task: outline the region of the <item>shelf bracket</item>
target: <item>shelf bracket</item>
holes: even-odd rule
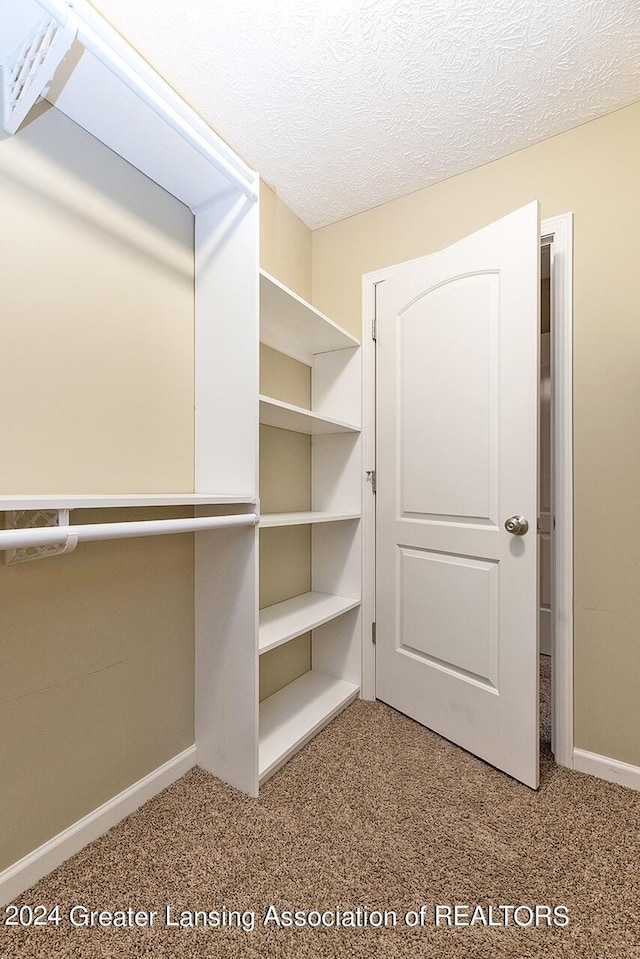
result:
[[[6,512],[6,524],[5,529],[25,529],[61,527],[69,525],[69,509],[54,509],[52,510],[12,510]],[[77,547],[78,537],[74,535],[68,535],[63,543],[55,544],[30,546],[7,549],[5,553],[5,565],[13,565],[56,555],[63,555],[71,552]]]
[[[38,99],[44,95],[59,65],[73,44],[77,31],[69,16],[63,22],[38,8],[41,13],[23,33],[20,41],[0,67],[2,114],[2,126],[7,133],[14,134]]]

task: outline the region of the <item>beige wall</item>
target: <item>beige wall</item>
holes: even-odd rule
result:
[[[540,199],[544,218],[570,211],[575,214],[574,413],[575,439],[575,711],[576,746],[640,766],[640,645],[639,537],[640,410],[640,273],[638,266],[640,219],[640,103],[485,166],[313,233],[313,303],[355,333],[361,329],[361,274],[434,251],[532,200]]]
[[[176,536],[83,544],[70,555],[10,567],[0,564],[0,771],[0,871],[193,743],[194,618],[193,613],[193,536]],[[80,511],[73,513],[78,523],[156,518],[156,510]],[[161,512],[163,517],[182,515],[173,509]]]
[[[261,509],[264,513],[311,509],[311,475],[310,436],[265,426],[260,426],[260,483]],[[310,548],[310,527],[301,526],[264,529],[260,531],[259,577],[260,581],[259,600],[260,608],[284,601],[311,589]],[[304,635],[265,654],[260,657],[260,701],[308,671],[311,665],[310,635]],[[296,399],[284,390],[285,396],[281,396],[283,382],[295,387],[299,377],[295,377],[293,381],[280,379],[277,384],[281,390],[268,394],[295,403],[303,399],[305,391]],[[280,357],[296,365],[309,380],[309,368],[286,357]],[[276,367],[279,354],[273,355],[268,369]]]
[[[278,197],[274,190],[262,180],[260,188],[261,222],[261,248],[260,259],[262,268],[307,300],[311,300],[312,280],[312,233],[306,226]]]
[[[2,493],[74,492],[191,491],[193,487],[193,218],[189,210],[51,107],[24,126],[16,137],[0,137],[0,194],[2,205],[3,251],[0,260],[0,347],[3,363],[3,394],[11,401],[0,404],[0,434],[11,455],[3,457],[0,484]]]
[[[193,218],[187,209],[56,111],[40,109],[15,138],[0,137],[0,206],[2,210],[3,251],[0,260],[0,343],[3,390],[0,418],[3,451],[0,479],[1,493],[56,492],[187,491],[193,489]],[[0,562],[0,871],[193,743],[193,537],[179,536],[81,545],[72,555],[9,567]],[[77,522],[155,517],[156,511],[73,512]]]
[[[276,399],[303,407],[310,408],[311,402],[311,385],[310,368],[302,363],[265,345],[260,344],[260,392]]]
[[[261,267],[304,298],[311,299],[312,233],[267,184],[261,182]],[[263,512],[310,509],[310,437],[261,426],[260,435],[260,486],[261,508]],[[308,526],[262,530],[260,534],[260,607],[268,606],[309,590],[311,581],[310,534]],[[260,390],[267,395],[304,407],[310,407],[310,372],[309,367],[262,345],[260,355]],[[260,700],[264,699],[309,670],[311,663],[310,636],[306,634],[260,657]]]

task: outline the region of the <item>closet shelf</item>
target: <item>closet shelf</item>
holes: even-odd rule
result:
[[[62,0],[40,0],[39,4],[10,0],[0,33],[11,27],[17,56],[29,49],[25,62],[10,60],[8,73],[22,81],[13,85],[13,117],[3,118],[9,132],[13,132],[40,95],[68,117],[197,213],[214,204],[222,191],[229,189],[240,192],[254,201],[259,197],[258,177],[243,162],[110,25],[86,4],[72,4]],[[75,39],[79,55],[69,58],[57,69]],[[46,35],[56,38],[48,45]]]
[[[260,292],[261,342],[279,351],[312,365],[314,355],[337,350],[360,347],[360,342],[348,332],[266,272],[260,270]]]
[[[259,778],[261,784],[281,767],[287,759],[333,719],[341,710],[359,695],[359,685],[312,670],[261,702],[260,709]]]
[[[360,432],[360,427],[337,420],[325,417],[320,414],[261,394],[260,399],[260,420],[261,424],[310,435],[331,434],[349,432],[355,433]]]
[[[244,495],[224,495],[193,493],[151,493],[149,494],[64,494],[0,495],[0,511],[17,510],[92,509],[104,508],[160,506],[192,506],[245,504],[256,505],[257,498]]]
[[[262,609],[259,613],[259,653],[262,654],[330,621],[359,606],[360,600],[321,592],[311,591],[288,600]]]
[[[362,514],[358,512],[328,512],[313,511],[305,512],[266,513],[261,515],[259,526],[264,528],[301,525],[358,520]]]

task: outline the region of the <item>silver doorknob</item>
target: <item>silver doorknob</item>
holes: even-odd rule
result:
[[[529,526],[527,519],[523,516],[516,516],[511,517],[506,520],[504,525],[506,530],[511,534],[521,536],[527,533]]]

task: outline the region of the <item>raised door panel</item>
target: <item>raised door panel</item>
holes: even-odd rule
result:
[[[402,515],[429,518],[451,518],[495,524],[498,510],[498,419],[496,378],[498,367],[498,283],[495,273],[459,277],[428,291],[404,310],[397,326],[399,399],[397,432],[400,438],[399,465]]]

